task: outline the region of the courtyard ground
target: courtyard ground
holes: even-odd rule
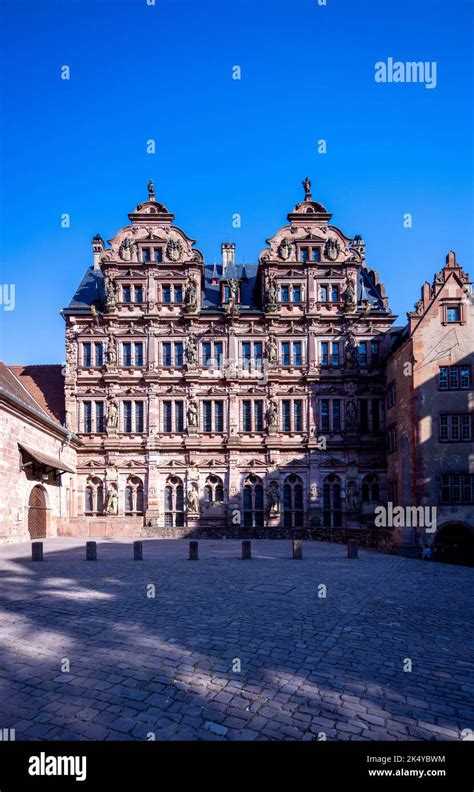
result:
[[[291,543],[286,541],[252,541],[252,561],[242,561],[239,541],[200,541],[200,561],[187,561],[188,542],[168,540],[144,541],[144,561],[132,561],[132,543],[99,541],[97,562],[85,561],[85,542],[65,539],[47,539],[44,562],[31,562],[30,544],[0,546],[0,729],[15,729],[16,739],[171,740],[362,740],[461,740],[474,730],[473,619],[473,569],[406,559],[361,549],[357,560],[347,558],[346,546],[306,541],[303,560],[291,560]]]

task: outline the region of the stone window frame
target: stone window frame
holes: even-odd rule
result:
[[[472,442],[473,428],[473,417],[472,413],[442,413],[439,415],[438,428],[438,441],[441,443],[468,443]],[[453,419],[458,419],[459,429],[459,436],[453,438]],[[468,430],[468,436],[463,437],[464,429],[467,424]],[[446,429],[446,436],[443,435]]]
[[[278,284],[278,303],[283,306],[302,306],[306,301],[306,291],[304,282],[300,276],[289,279],[279,279]],[[282,301],[282,287],[288,287],[289,297],[288,301]],[[296,285],[300,290],[300,300],[296,301],[293,298],[293,290]]]
[[[322,484],[322,510],[324,527],[329,528],[342,528],[343,524],[342,481],[340,476],[335,473],[330,473],[324,476]]]
[[[239,411],[240,415],[241,432],[245,434],[261,433],[265,431],[265,400],[261,397],[255,396],[248,397],[244,394],[240,399],[241,406]],[[244,402],[250,402],[250,422],[251,428],[247,430],[244,424]],[[256,428],[255,415],[255,404],[256,402],[260,403],[262,412],[261,428]]]
[[[84,490],[84,516],[100,516],[104,514],[105,502],[104,494],[105,490],[104,481],[99,476],[89,475],[86,480],[86,484]],[[86,509],[88,494],[90,493],[92,507],[91,511]]]
[[[146,302],[146,292],[144,283],[142,281],[126,280],[124,281],[120,281],[118,285],[120,294],[120,303],[125,306],[142,305]],[[124,301],[124,288],[130,288],[130,301]],[[141,301],[136,301],[136,289],[141,289],[142,297]]]
[[[227,358],[227,346],[225,338],[204,338],[200,340],[199,349],[201,366],[212,369],[215,368],[221,369],[225,365],[225,361]],[[211,344],[211,357],[205,361],[204,344]],[[221,356],[220,357],[220,362],[215,352],[215,344],[221,344],[222,348]]]
[[[93,368],[102,368],[104,360],[104,352],[105,352],[103,339],[86,338],[88,339],[81,340],[79,345],[80,363],[81,367],[89,370]],[[88,367],[85,363],[84,347],[90,346],[91,363]],[[100,347],[102,351],[101,356],[101,362],[97,362],[97,348]]]
[[[160,401],[160,424],[162,433],[167,434],[180,434],[185,433],[187,429],[186,422],[186,413],[185,406],[186,400],[183,398],[162,398]],[[165,403],[171,403],[171,430],[165,429]],[[176,429],[177,421],[176,422],[177,414],[176,406],[178,403],[182,405],[182,429]]]
[[[260,476],[250,472],[244,479],[242,489],[242,504],[243,528],[263,528],[265,521],[265,492],[263,482]],[[248,501],[248,495],[250,495],[250,508],[246,508],[246,501]]]
[[[185,346],[182,338],[168,338],[160,340],[159,344],[160,364],[162,368],[169,369],[177,368],[182,369],[184,362]],[[171,363],[168,365],[165,361],[165,354],[164,352],[165,344],[171,344]],[[181,345],[181,352],[180,357],[176,358],[176,345]]]
[[[225,502],[225,489],[223,479],[214,473],[210,473],[206,479],[204,489],[204,502],[207,504],[214,504],[223,505]]]
[[[184,283],[179,281],[167,280],[160,283],[158,287],[158,303],[162,306],[183,306],[184,290]],[[169,286],[171,301],[164,301],[164,289]],[[176,289],[181,289],[181,300],[176,300]]]
[[[282,502],[282,507],[283,527],[291,529],[303,528],[304,524],[305,504],[304,498],[305,492],[303,479],[298,475],[293,472],[284,478],[282,490],[283,495]],[[298,503],[301,502],[301,507],[297,506],[297,495],[298,497]],[[287,507],[289,500],[289,509]]]
[[[143,480],[138,476],[134,475],[130,475],[127,480],[124,491],[124,514],[128,516],[138,516],[143,515],[145,511],[144,494],[144,487]],[[128,505],[127,500],[130,495],[132,508],[128,509]]]
[[[163,503],[164,527],[183,527],[185,519],[184,502],[184,487],[183,480],[178,476],[174,474],[167,477],[163,491]]]
[[[227,430],[226,411],[225,406],[227,401],[223,398],[203,398],[200,402],[200,421],[201,431],[206,434],[225,434]],[[211,429],[206,429],[204,423],[205,414],[204,413],[204,403],[211,403]],[[215,403],[218,402],[222,404],[222,429],[216,428],[216,412]]]
[[[125,398],[120,401],[119,407],[120,423],[121,434],[136,434],[141,435],[145,434],[147,430],[146,411],[145,407],[146,403],[146,398]],[[141,431],[136,429],[137,423],[136,404],[139,403],[143,405],[143,427]],[[125,403],[131,403],[131,431],[125,428]]]
[[[122,338],[119,343],[120,349],[120,365],[124,368],[129,369],[134,368],[143,369],[145,365],[147,350],[147,343],[144,338],[132,339],[134,338]],[[131,344],[131,361],[129,364],[125,362],[125,355],[124,348],[125,344]],[[140,344],[142,348],[141,353],[142,362],[137,364],[136,361],[137,354],[136,346]]]
[[[279,410],[280,412],[280,419],[279,423],[281,432],[286,435],[301,434],[305,432],[306,422],[306,413],[305,406],[307,406],[307,399],[304,398],[304,393],[300,396],[296,397],[292,396],[293,397],[282,396],[280,400]],[[290,429],[284,429],[284,408],[283,406],[284,402],[290,402]],[[295,402],[301,402],[301,428],[296,430],[295,426]]]
[[[284,368],[297,368],[307,366],[308,346],[307,336],[294,338],[294,336],[282,336],[278,338],[279,356],[279,364]],[[283,363],[283,351],[282,346],[285,342],[290,344],[290,363]],[[301,363],[295,363],[294,344],[296,343],[301,345]]]
[[[105,431],[106,409],[105,411],[106,399],[104,398],[82,398],[79,400],[78,421],[79,426],[78,433],[83,434],[103,434]],[[86,416],[85,411],[85,404],[87,403],[91,404],[91,428],[89,431],[85,426],[85,420]],[[98,416],[97,405],[99,403],[103,405],[102,412],[102,429],[97,429]]]

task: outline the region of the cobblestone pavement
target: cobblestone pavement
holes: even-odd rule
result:
[[[84,541],[55,539],[45,541],[45,562],[31,563],[29,544],[0,547],[0,728],[15,728],[17,740],[50,739],[147,740],[154,734],[157,740],[303,740],[324,739],[331,740],[464,739],[463,730],[474,729],[474,710],[472,569],[405,559],[360,549],[358,560],[348,560],[345,546],[305,542],[303,560],[291,560],[288,541],[252,541],[252,561],[240,560],[240,542],[200,541],[200,561],[187,561],[187,541],[144,541],[144,561],[133,561],[131,543],[98,542],[98,562],[85,562]]]

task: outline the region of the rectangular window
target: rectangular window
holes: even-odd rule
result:
[[[333,432],[338,433],[341,431],[341,402],[338,398],[332,401],[333,413]]]
[[[123,343],[123,365],[127,367],[133,366],[132,365],[132,347],[131,343]]]
[[[203,431],[208,432],[212,431],[212,403],[209,401],[203,401]]]
[[[290,364],[290,343],[288,342],[282,342],[281,347],[281,362],[283,366],[289,366]]]
[[[319,289],[320,295],[320,301],[324,303],[328,301],[328,293],[327,286],[323,285],[321,285]]]
[[[456,365],[449,368],[449,389],[459,389],[459,369]]]
[[[171,303],[171,286],[169,285],[163,285],[162,288],[162,302],[165,303]]]
[[[100,433],[104,432],[104,402],[95,402],[95,419],[96,423],[95,430],[96,432]]]
[[[461,474],[453,473],[451,474],[443,474],[442,478],[441,499],[443,503],[474,503],[474,474]]]
[[[321,366],[326,367],[329,365],[329,342],[321,342]]]
[[[224,303],[228,303],[230,298],[230,289],[228,285],[224,285],[223,288],[223,301]]]
[[[175,431],[181,433],[184,431],[184,405],[182,401],[175,401]]]
[[[380,432],[380,403],[378,399],[372,399],[372,428],[373,432]]]
[[[123,401],[123,419],[124,432],[132,432],[132,401]]]
[[[455,323],[460,321],[460,306],[451,306],[446,308],[446,321],[449,323]]]
[[[360,342],[359,344],[358,351],[358,356],[359,364],[362,368],[367,366],[367,343],[365,342]]]
[[[359,400],[360,424],[360,428],[361,432],[368,432],[368,402],[366,398]]]
[[[445,366],[439,368],[439,388],[446,391],[449,387],[449,367],[443,367]]]
[[[138,433],[142,433],[144,430],[144,402],[135,402],[135,431]]]
[[[329,402],[328,399],[322,399],[320,403],[321,415],[321,431],[329,434],[330,428]]]
[[[321,261],[320,260],[320,249],[321,248],[317,247],[311,249],[311,260],[315,262]]]
[[[460,366],[460,389],[470,389],[470,366]]]
[[[142,261],[145,262],[149,262],[150,260],[150,248],[142,248]]]
[[[135,343],[135,356],[134,365],[138,367],[142,367],[143,365],[143,343],[139,342],[140,343]]]
[[[250,342],[242,342],[242,363],[244,368],[249,368],[251,359],[251,346]]]
[[[103,347],[102,343],[95,343],[95,365],[98,367],[102,367],[103,363]]]
[[[174,354],[175,358],[174,362],[175,366],[181,368],[183,365],[183,342],[176,342],[174,345]]]
[[[208,367],[211,363],[211,355],[212,357],[211,348],[211,343],[209,342],[203,342],[202,345],[202,364]]]
[[[143,287],[141,286],[135,286],[134,291],[134,295],[135,303],[143,303]]]
[[[262,342],[254,342],[253,347],[253,358],[255,366],[261,366],[262,362],[263,354],[263,347]]]
[[[224,432],[224,416],[223,401],[214,401],[214,411],[215,431],[220,432]]]
[[[131,287],[128,285],[122,287],[122,292],[123,302],[126,303],[131,303]]]
[[[247,400],[242,402],[243,406],[243,432],[251,432],[251,401]]]
[[[309,258],[309,251],[307,247],[304,247],[300,249],[300,261],[305,262],[307,262]]]
[[[221,342],[215,342],[214,345],[214,353],[216,366],[219,368],[222,367],[223,363],[223,343]]]
[[[301,342],[294,342],[293,345],[293,365],[298,366],[302,365],[302,346]]]
[[[449,423],[448,416],[440,416],[440,441],[449,441]]]
[[[389,454],[394,453],[397,449],[397,443],[396,424],[393,424],[387,428],[387,450]]]
[[[339,298],[339,291],[338,286],[332,284],[330,293],[331,295],[331,301],[334,302],[338,302]]]
[[[172,432],[172,401],[163,401],[163,432]]]
[[[166,367],[171,367],[172,363],[171,348],[171,343],[169,342],[164,342],[162,346],[163,350],[163,366]]]
[[[177,303],[182,303],[183,298],[183,294],[182,287],[180,286],[175,286],[174,289],[174,301]]]
[[[86,400],[83,404],[83,431],[88,433],[92,432],[92,402]]]
[[[163,249],[160,247],[154,249],[154,260],[157,262],[162,262],[163,258]]]
[[[442,442],[457,442],[470,441],[472,432],[472,419],[471,415],[465,414],[456,414],[452,415],[440,415],[439,440]]]
[[[263,431],[263,400],[255,400],[254,403],[254,425],[255,431],[259,432]]]
[[[395,383],[391,383],[388,385],[387,396],[387,409],[391,408],[395,405],[396,401],[396,387]]]
[[[288,303],[289,301],[289,286],[283,285],[281,287],[281,302],[284,303]]]
[[[88,368],[91,367],[92,363],[91,348],[91,343],[84,343],[83,346],[83,366]]]
[[[293,288],[293,302],[297,303],[301,302],[301,287],[298,285],[294,285]]]
[[[379,342],[376,340],[372,340],[370,344],[371,356],[371,362],[372,366],[376,366],[378,364],[379,360]]]
[[[302,414],[303,402],[300,400],[294,400],[293,404],[294,432],[303,432],[303,412]]]
[[[339,367],[340,362],[339,353],[339,342],[332,342],[331,347],[331,366],[334,367]]]
[[[287,400],[282,400],[282,431],[287,432],[291,432],[291,401]]]

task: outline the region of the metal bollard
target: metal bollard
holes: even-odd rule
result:
[[[94,541],[88,541],[90,542],[86,542],[86,560],[90,561],[94,561],[97,560],[97,543]]]
[[[245,560],[250,560],[251,558],[251,541],[249,540],[243,540],[242,543],[242,559]]]
[[[31,547],[32,553],[32,561],[43,561],[43,542],[33,542]]]
[[[189,560],[197,560],[199,559],[198,552],[198,541],[194,540],[189,542]]]
[[[292,543],[292,558],[295,559],[302,559],[303,557],[303,541],[301,540],[293,540]]]
[[[143,560],[143,546],[142,541],[134,541],[133,546],[133,556],[134,560]]]
[[[348,540],[347,551],[347,557],[353,559],[359,558],[358,557],[358,541],[355,539],[350,539]]]

